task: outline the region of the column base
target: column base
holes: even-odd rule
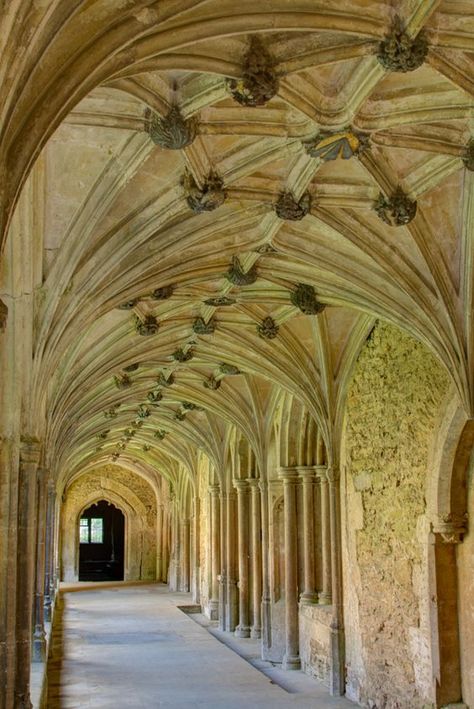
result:
[[[260,639],[261,637],[261,628],[259,627],[252,627],[250,633],[250,637],[254,639]]]
[[[210,620],[218,620],[219,616],[219,601],[214,599],[209,600],[208,611]]]
[[[289,656],[285,655],[283,659],[282,665],[282,669],[287,670],[301,670],[301,661],[299,656]]]
[[[32,648],[32,662],[45,662],[46,656],[46,637],[44,631],[40,630],[35,632],[33,639]]]
[[[238,625],[235,630],[234,633],[235,637],[242,638],[249,638],[250,636],[250,628],[248,627]]]
[[[313,605],[318,603],[318,594],[314,592],[305,592],[301,594],[300,599],[300,604],[305,605]]]
[[[15,700],[15,709],[33,709],[33,706],[28,693],[28,695],[16,695]]]
[[[331,605],[332,603],[332,597],[330,593],[320,592],[318,598],[318,603],[322,605]]]

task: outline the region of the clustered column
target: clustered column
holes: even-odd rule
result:
[[[219,583],[220,561],[220,514],[219,491],[219,485],[209,485],[210,503],[210,544],[211,566],[210,600],[209,604],[210,608],[210,618],[215,621],[218,617],[219,599]]]
[[[310,467],[305,468],[301,467],[298,472],[302,482],[303,529],[303,549],[304,571],[304,589],[300,599],[303,604],[312,604],[317,602],[318,596],[315,589],[315,560],[314,537],[314,489],[315,473],[314,468]]]
[[[234,480],[234,485],[237,490],[238,510],[238,557],[239,579],[239,623],[235,631],[236,636],[245,638],[250,636],[249,612],[249,525],[248,510],[249,486],[247,480]]]
[[[46,641],[44,622],[44,600],[45,580],[46,542],[47,492],[46,482],[47,471],[43,468],[38,468],[37,473],[37,490],[36,559],[35,604],[34,608],[35,620],[33,643],[33,661],[42,663],[45,659]]]
[[[251,571],[252,593],[252,604],[253,612],[251,632],[251,638],[261,638],[261,614],[262,592],[262,564],[261,541],[261,518],[259,481],[255,478],[250,478],[248,481],[251,493]]]

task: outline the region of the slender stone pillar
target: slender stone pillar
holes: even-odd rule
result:
[[[163,508],[161,535],[162,560],[161,569],[161,581],[167,584],[168,580],[169,552],[169,512],[167,507]]]
[[[227,550],[226,535],[227,527],[226,523],[227,511],[227,497],[221,490],[219,498],[220,514],[220,565],[221,571],[219,577],[219,629],[224,631],[227,629],[226,620],[227,592]]]
[[[318,598],[315,587],[315,561],[314,538],[314,489],[315,473],[313,468],[309,467],[306,468],[300,467],[298,471],[302,484],[303,526],[303,546],[304,568],[304,590],[299,600],[304,604],[313,604],[317,602]]]
[[[163,507],[162,503],[157,505],[156,526],[156,546],[157,550],[156,561],[156,580],[159,581],[162,579],[162,551],[163,547],[162,542],[162,533],[163,511]]]
[[[238,606],[237,583],[237,547],[236,543],[237,515],[237,503],[235,491],[230,491],[227,495],[227,530],[226,534],[227,552],[227,604],[226,611],[227,618],[226,623],[228,632],[234,632],[238,622]]]
[[[190,588],[190,519],[184,519],[181,524],[181,578],[181,587],[184,592],[189,592]]]
[[[33,618],[33,596],[35,573],[35,543],[36,489],[37,485],[36,472],[40,455],[40,445],[38,439],[26,437],[21,440],[20,453],[18,503],[17,570],[17,579],[16,588],[17,598],[16,621],[16,660],[14,709],[31,709],[30,685],[31,641]]]
[[[38,468],[37,473],[37,514],[36,537],[36,565],[35,598],[34,614],[35,618],[33,642],[33,654],[32,658],[34,662],[44,662],[46,650],[46,638],[44,624],[44,597],[45,575],[45,560],[47,497],[47,482],[46,484],[47,472],[44,468]]]
[[[333,608],[331,626],[331,652],[330,691],[333,696],[340,696],[344,694],[345,687],[344,668],[344,638],[342,596],[342,573],[340,527],[340,482],[339,469],[328,468],[330,523],[331,557],[331,582],[332,604]]]
[[[238,585],[239,593],[239,622],[235,632],[235,636],[243,638],[250,637],[249,589],[249,516],[248,512],[249,492],[249,488],[247,480],[240,480],[236,479],[233,484],[237,491],[238,533],[238,559],[239,581]]]
[[[253,638],[261,638],[261,613],[262,591],[262,562],[261,539],[261,518],[259,481],[255,478],[250,478],[248,481],[251,493],[251,578],[253,611],[252,624],[250,636]]]
[[[54,598],[54,520],[55,494],[55,485],[54,480],[49,479],[47,483],[47,502],[46,525],[45,554],[45,568],[44,591],[44,618],[45,622],[51,622],[52,618],[52,606]]]
[[[220,561],[220,542],[219,538],[220,532],[219,486],[220,485],[209,485],[210,501],[210,556],[211,576],[210,591],[209,612],[211,620],[217,620],[218,616],[219,602],[219,583]]]
[[[200,541],[200,506],[201,504],[199,495],[197,493],[194,498],[193,519],[193,532],[192,536],[193,540],[193,551],[192,555],[193,559],[192,590],[194,603],[198,604],[200,603],[201,581],[201,564]]]
[[[268,496],[268,481],[260,479],[259,484],[261,503],[261,538],[262,560],[262,603],[261,607],[262,623],[262,659],[267,659],[267,653],[270,649],[272,645],[271,610],[270,579],[270,571],[269,556],[270,552],[269,543],[269,519]]]
[[[332,574],[331,567],[331,537],[330,520],[329,497],[329,485],[325,474],[321,480],[321,520],[322,542],[322,590],[319,594],[319,604],[331,604],[332,600],[331,585],[331,578]]]
[[[298,606],[298,571],[297,556],[298,552],[297,537],[297,519],[296,488],[298,481],[298,474],[295,468],[280,468],[279,477],[283,480],[284,498],[284,531],[285,553],[285,619],[286,623],[285,632],[285,652],[282,665],[285,670],[300,669],[301,665],[299,654],[299,629]]]

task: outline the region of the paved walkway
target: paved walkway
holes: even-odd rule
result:
[[[84,707],[99,709],[163,709],[167,708],[180,709],[230,709],[246,707],[253,709],[281,709],[288,707],[319,709],[355,709],[355,705],[344,699],[328,698],[327,690],[318,683],[300,672],[271,671],[269,677],[252,666],[177,607],[190,603],[188,594],[170,594],[165,586],[154,585],[102,587],[96,583],[95,588],[63,593],[64,604],[57,618],[48,675],[49,691],[47,709],[78,709]],[[278,686],[279,676],[286,679],[285,688]]]

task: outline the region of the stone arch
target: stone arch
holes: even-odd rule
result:
[[[78,529],[80,516],[90,505],[103,499],[115,505],[125,515],[124,580],[154,580],[156,575],[156,549],[157,545],[156,522],[156,500],[154,492],[148,484],[141,478],[141,486],[137,487],[134,473],[129,486],[120,479],[120,469],[106,468],[87,472],[76,478],[66,489],[63,496],[64,500],[61,512],[61,578],[65,581],[78,581],[79,539]]]

